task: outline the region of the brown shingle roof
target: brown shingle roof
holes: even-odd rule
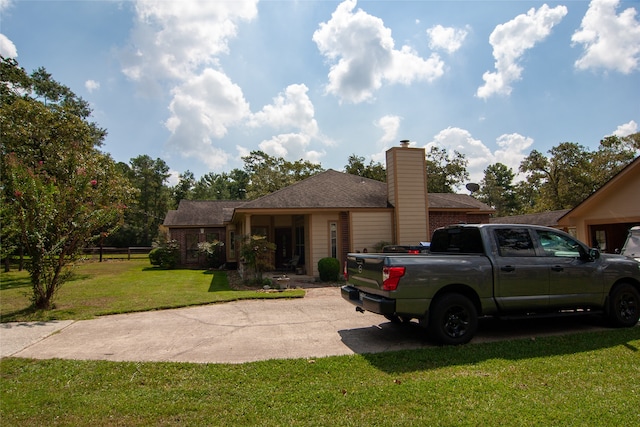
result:
[[[230,220],[234,208],[242,204],[242,201],[210,200],[181,200],[178,209],[169,211],[166,216],[163,225],[168,226],[223,226],[225,222]]]
[[[548,211],[539,213],[500,217],[490,219],[490,223],[507,224],[526,224],[539,225],[551,227],[554,227],[558,225],[558,220],[568,212],[571,210],[565,209],[561,210]]]
[[[300,208],[364,208],[387,207],[387,198],[386,183],[329,169],[292,185],[248,202],[237,208],[241,210],[247,209]]]
[[[285,188],[251,201],[189,200],[182,200],[177,210],[168,211],[164,221],[164,226],[221,226],[231,221],[235,210],[274,209],[328,209],[385,208],[389,207],[387,200],[387,184],[374,180],[329,169]],[[460,209],[482,213],[494,212],[489,206],[468,195],[443,193],[430,193],[428,197],[430,210],[445,209]]]

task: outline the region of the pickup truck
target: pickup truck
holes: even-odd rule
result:
[[[432,340],[448,346],[468,343],[477,331],[479,318],[485,316],[502,318],[601,313],[616,327],[631,327],[637,324],[640,316],[640,263],[622,255],[602,254],[596,249],[592,249],[568,234],[553,228],[530,225],[478,224],[449,226],[434,231],[429,254],[349,253],[343,270],[348,283],[341,288],[341,296],[362,312],[367,311],[379,314],[394,322],[407,322],[417,318]]]

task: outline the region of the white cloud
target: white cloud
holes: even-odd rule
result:
[[[536,11],[534,7],[525,14],[519,15],[512,20],[497,26],[491,34],[489,41],[493,48],[493,55],[495,59],[496,72],[487,72],[483,74],[484,85],[478,88],[477,96],[481,98],[487,98],[495,94],[502,95],[509,95],[512,89],[510,84],[521,79],[522,67],[517,63],[526,50],[530,49],[549,35],[553,27],[560,22],[567,13],[567,9],[564,5],[551,8],[545,4]]]
[[[91,93],[94,91],[99,89],[100,87],[100,83],[96,81],[92,80],[87,80],[85,83],[85,88]]]
[[[620,125],[612,134],[619,137],[625,137],[634,134],[638,132],[638,123],[637,123],[633,120],[630,121],[630,122]]]
[[[179,152],[185,157],[192,157],[200,159],[211,167],[220,167],[224,165],[229,157],[223,150],[212,147],[211,138],[221,138],[226,135],[229,126],[237,124],[249,115],[249,106],[243,96],[241,89],[230,80],[225,74],[213,69],[205,69],[199,76],[195,76],[172,90],[173,98],[169,107],[171,115],[165,124],[171,135],[169,142],[169,146]]]
[[[135,6],[137,21],[132,34],[131,45],[123,57],[123,72],[131,79],[137,81],[168,78],[182,80],[203,66],[212,66],[217,64],[217,56],[228,53],[228,42],[236,36],[238,21],[254,19],[257,14],[257,0],[245,1],[224,1],[208,2],[188,0],[178,1],[152,0],[138,0]]]
[[[310,137],[307,135],[299,133],[290,133],[277,135],[268,140],[263,141],[259,144],[259,148],[266,153],[273,156],[289,159],[295,161],[306,157],[306,152],[305,151],[310,142]]]
[[[448,127],[437,134],[432,141],[424,146],[428,152],[432,146],[446,149],[451,156],[455,150],[463,154],[468,162],[467,169],[469,173],[470,182],[480,182],[484,177],[484,170],[490,165],[499,162],[512,169],[517,174],[520,163],[526,156],[526,151],[533,143],[533,139],[515,133],[502,135],[496,141],[499,149],[493,152],[481,141],[472,137],[471,133],[463,128]]]
[[[284,133],[274,135],[271,139],[262,141],[259,145],[260,149],[270,155],[284,158],[291,161],[303,159],[318,163],[324,153],[306,150],[314,138],[320,140],[328,144],[332,143],[319,133],[318,124],[314,117],[315,109],[307,94],[308,90],[307,86],[303,84],[294,84],[287,87],[284,92],[273,99],[273,103],[265,106],[258,112],[253,114],[247,125],[253,127],[268,126]]]
[[[318,132],[318,126],[314,116],[315,113],[313,105],[307,94],[308,90],[307,86],[303,84],[294,84],[287,87],[284,94],[280,94],[273,100],[273,104],[264,106],[262,110],[254,114],[250,120],[249,125],[254,127],[267,125],[277,129],[286,130],[291,129],[300,130],[310,136],[315,136]]]
[[[624,74],[628,74],[638,69],[640,53],[640,23],[635,18],[637,11],[633,8],[628,8],[616,16],[616,10],[619,4],[619,0],[592,0],[581,24],[581,28],[573,34],[572,39],[573,44],[583,44],[585,50],[583,54],[575,63],[575,67],[582,70],[601,68],[618,71]]]
[[[3,34],[0,33],[0,55],[6,58],[17,58],[18,54],[17,49],[14,43],[7,37]]]
[[[396,140],[398,131],[402,118],[398,116],[392,115],[385,115],[375,122],[374,125],[379,128],[383,131],[383,136],[379,139],[379,143],[384,144],[388,144]]]
[[[396,51],[390,29],[386,28],[382,20],[359,9],[354,13],[353,11],[357,4],[356,0],[346,0],[339,4],[328,22],[321,23],[319,29],[314,32],[313,39],[321,53],[332,63],[329,74],[329,82],[326,88],[327,92],[349,102],[357,103],[371,99],[374,92],[380,88],[384,82],[391,84],[398,83],[409,84],[415,81],[432,81],[443,74],[443,64],[438,55],[434,54],[426,60],[418,56],[413,50],[406,46]]]
[[[519,167],[522,161],[530,152],[530,148],[534,142],[532,138],[523,136],[517,133],[510,134],[504,134],[499,137],[496,142],[500,148],[494,152],[494,159],[493,163],[499,162],[513,169],[514,173],[518,174]]]
[[[429,46],[432,49],[439,49],[447,51],[448,53],[452,53],[458,50],[462,45],[468,33],[466,30],[449,27],[444,27],[441,25],[437,25],[426,30],[427,33],[430,39]]]
[[[255,18],[257,14],[257,0],[213,2],[186,0],[180,1],[140,0],[135,3],[136,21],[130,39],[130,45],[121,55],[123,73],[137,84],[143,92],[157,91],[166,85],[170,86],[173,98],[169,106],[171,115],[164,124],[171,133],[168,144],[171,149],[186,158],[198,159],[214,169],[226,166],[229,155],[225,150],[214,146],[213,139],[225,137],[229,126],[238,124],[250,114],[249,105],[245,100],[241,89],[226,75],[218,69],[218,56],[229,52],[228,42],[236,36],[238,22]]]

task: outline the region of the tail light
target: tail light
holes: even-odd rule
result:
[[[348,271],[347,262],[345,259],[343,270],[343,276],[346,282],[347,280],[348,282]]]
[[[419,254],[420,252],[419,250],[415,249],[411,249],[407,252],[410,254]]]
[[[383,269],[383,290],[390,291],[396,290],[400,279],[404,276],[406,268],[403,266],[395,266],[389,267],[385,266]]]

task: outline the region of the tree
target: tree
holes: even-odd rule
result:
[[[137,190],[137,197],[128,211],[125,219],[128,227],[132,229],[135,240],[127,245],[150,246],[153,240],[158,235],[158,227],[163,221],[171,205],[170,189],[165,185],[170,175],[168,165],[160,158],[153,160],[149,155],[141,155],[130,160],[130,167],[128,171],[128,176],[131,183]]]
[[[515,214],[519,212],[519,208],[513,181],[515,175],[512,169],[501,163],[497,163],[487,167],[484,172],[484,177],[481,183],[478,195],[478,199],[496,209],[496,216],[507,216]]]
[[[129,199],[131,188],[110,156],[97,150],[107,132],[87,120],[90,114],[86,102],[76,96],[67,88],[52,80],[43,68],[29,76],[14,61],[2,58],[2,85],[0,112],[0,137],[2,189],[3,206],[11,206],[13,215],[3,216],[2,223],[16,228],[19,233],[19,242],[30,259],[28,266],[32,285],[34,306],[38,309],[51,309],[57,290],[69,277],[71,263],[86,244],[99,236],[118,227]]]
[[[528,174],[527,185],[536,191],[529,192],[534,198],[530,204],[530,211],[537,212],[548,210],[570,209],[576,206],[603,185],[623,168],[631,162],[637,154],[638,148],[633,135],[626,138],[621,138],[614,136],[607,137],[601,141],[597,151],[591,152],[580,144],[568,142],[561,143],[549,150],[549,158],[534,149],[521,163],[520,171]]]
[[[289,162],[282,158],[273,157],[261,151],[252,151],[249,156],[242,157],[245,164],[244,169],[250,177],[250,181],[247,190],[247,199],[253,199],[268,194],[312,176],[322,171],[322,166],[307,161],[299,160],[295,162]]]
[[[135,198],[127,210],[124,224],[118,231],[107,238],[106,243],[115,246],[149,246],[158,235],[158,229],[168,211],[173,205],[171,190],[166,184],[169,177],[169,166],[161,159],[153,159],[147,155],[141,155],[130,160],[129,165],[125,163],[119,163],[118,168],[123,171],[135,189]]]
[[[345,172],[351,174],[384,182],[386,182],[386,170],[382,163],[370,161],[368,166],[363,163],[366,158],[353,154],[348,158],[348,163],[345,167]]]
[[[184,199],[189,200],[193,199],[193,191],[196,181],[194,175],[191,171],[188,170],[183,173],[179,175],[179,180],[178,184],[171,189],[172,196],[173,202],[173,206],[176,207],[179,205],[180,201]]]
[[[594,191],[603,185],[610,179],[618,173],[636,157],[640,151],[640,133],[621,138],[616,136],[609,136],[600,141],[598,150],[591,155],[591,166],[589,170],[593,178],[595,186]]]
[[[456,187],[460,187],[470,177],[466,169],[468,163],[464,155],[455,150],[452,156],[449,156],[446,149],[439,149],[433,145],[426,155],[427,188],[429,193],[454,193]]]

